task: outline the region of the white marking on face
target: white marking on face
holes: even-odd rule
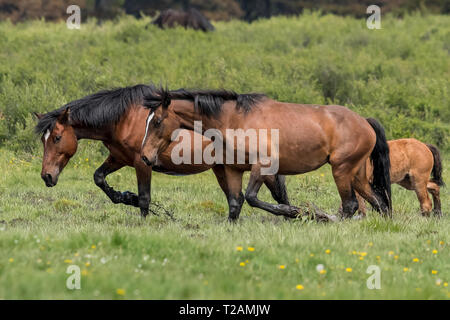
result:
[[[149,115],[146,122],[146,126],[145,133],[144,137],[142,141],[141,148],[142,148],[146,139],[147,138],[149,125],[151,121],[154,116],[154,112],[152,112],[150,111]]]
[[[50,130],[47,130],[44,136],[45,142],[46,143],[50,135]]]

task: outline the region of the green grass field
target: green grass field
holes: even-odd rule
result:
[[[145,28],[151,18],[137,19],[126,17],[99,25],[94,21],[83,24],[80,31],[68,30],[64,23],[28,22],[15,25],[0,21],[0,299],[84,299],[360,299],[450,299],[449,209],[450,199],[449,187],[441,190],[444,218],[422,218],[415,193],[393,186],[394,216],[392,220],[382,218],[372,211],[364,221],[348,221],[331,224],[283,220],[244,204],[239,223],[227,223],[227,203],[211,172],[185,177],[172,177],[154,173],[152,184],[152,199],[174,212],[175,222],[163,215],[140,219],[137,209],[114,204],[95,186],[92,175],[108,154],[100,143],[81,141],[78,152],[61,175],[57,187],[48,189],[40,177],[42,145],[33,132],[34,120],[30,113],[49,111],[101,89],[160,81],[173,89],[182,87],[223,88],[241,92],[263,92],[275,99],[290,102],[345,105],[364,116],[376,117],[384,125],[388,139],[414,137],[440,147],[444,160],[444,179],[450,185],[450,28],[449,17],[416,13],[400,19],[387,15],[382,17],[382,30],[367,30],[364,19],[306,13],[298,17],[278,17],[249,24],[239,21],[215,23],[216,31],[208,34],[182,29],[160,30],[152,26]],[[308,174],[288,177],[288,191],[293,205],[311,201],[329,213],[337,212],[340,202],[329,166]],[[130,169],[123,169],[107,178],[114,189],[136,191],[135,172]],[[75,264],[81,268],[81,290],[66,289],[67,267]],[[369,290],[366,285],[370,264],[381,268],[381,290]],[[267,190],[262,189],[261,198],[272,201]],[[316,269],[320,263],[325,267],[321,274]]]
[[[77,299],[85,298],[174,299],[386,299],[450,299],[448,284],[450,277],[449,233],[450,221],[448,213],[450,195],[447,188],[442,190],[444,219],[422,218],[414,193],[396,186],[393,190],[394,219],[388,221],[372,211],[366,220],[341,222],[336,224],[318,224],[314,222],[288,221],[244,205],[239,222],[234,224],[227,223],[227,203],[211,172],[185,177],[172,177],[154,173],[152,199],[172,210],[176,220],[172,221],[165,216],[149,216],[145,221],[138,216],[138,209],[113,204],[93,183],[92,174],[101,161],[91,161],[85,151],[76,156],[62,174],[56,187],[48,189],[40,178],[40,157],[15,158],[14,153],[1,149],[0,248],[0,298]],[[338,211],[339,201],[329,166],[305,175],[288,177],[288,190],[293,203],[312,202],[330,213]],[[136,191],[134,171],[130,169],[123,169],[109,178],[110,184],[119,189]],[[81,268],[81,290],[66,289],[67,267],[74,264]],[[369,290],[366,285],[368,265],[378,265],[381,269],[381,290]],[[322,263],[326,273],[320,274],[315,268]],[[270,200],[268,191],[263,189],[263,199]],[[88,150],[86,142],[80,149]],[[450,178],[446,170],[446,181]]]

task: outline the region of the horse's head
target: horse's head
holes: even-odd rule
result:
[[[69,123],[70,110],[67,108],[57,119],[52,129],[47,129],[44,133],[41,138],[44,148],[44,154],[43,158],[41,176],[47,187],[52,187],[56,185],[58,180],[59,175],[70,159],[76,152],[78,144],[78,140],[73,127]],[[36,115],[39,120],[44,116],[42,115],[36,114]]]
[[[168,147],[172,141],[172,136],[175,131],[180,128],[180,120],[170,107],[165,107],[161,106],[155,109],[150,112],[147,120],[145,137],[142,143],[141,154],[141,159],[149,166],[154,165],[158,155]]]

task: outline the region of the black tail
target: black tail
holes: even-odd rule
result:
[[[367,118],[368,123],[372,126],[376,134],[376,144],[370,156],[373,166],[373,180],[371,184],[372,189],[377,196],[384,204],[387,208],[390,215],[392,207],[391,196],[390,164],[388,143],[387,142],[384,129],[378,121],[372,118]]]
[[[432,175],[432,179],[431,181],[435,183],[439,186],[444,186],[445,184],[442,177],[442,169],[443,171],[441,156],[439,150],[436,146],[430,144],[426,144],[428,148],[429,148],[433,155],[434,165],[433,164]]]

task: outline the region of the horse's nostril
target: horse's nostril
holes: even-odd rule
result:
[[[50,174],[46,174],[42,176],[42,178],[44,181],[47,187],[51,187],[55,185],[55,183],[53,183],[52,175]]]
[[[153,165],[151,163],[146,156],[142,156],[142,158],[141,158],[144,163],[148,166],[149,166]]]

